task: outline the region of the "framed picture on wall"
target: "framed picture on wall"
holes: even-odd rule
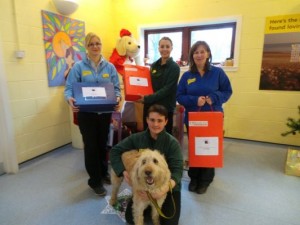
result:
[[[300,91],[300,13],[295,15],[290,15],[267,17],[265,28],[265,34],[263,52],[260,80],[260,90],[277,90],[296,91]]]
[[[66,17],[61,15],[46,11],[42,10],[42,16],[43,30],[44,38],[43,36],[44,44],[46,61],[47,65],[48,85],[51,86],[61,86],[65,85],[65,80],[70,70],[76,61],[80,60],[84,57],[85,53],[84,41],[85,35],[85,26],[84,22]]]

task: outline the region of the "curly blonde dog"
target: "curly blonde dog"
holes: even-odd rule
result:
[[[149,199],[144,200],[139,196],[138,192],[143,191],[147,191],[151,194],[164,190],[169,187],[170,178],[171,176],[170,171],[163,155],[157,150],[144,149],[142,150],[133,150],[126,152],[122,154],[122,160],[126,170],[129,174],[132,183],[133,203],[133,217],[135,225],[144,225],[144,211],[149,205],[153,208],[151,209],[152,215],[151,215],[154,225],[160,225],[159,215],[155,207]],[[111,206],[115,204],[117,199],[117,195],[119,191],[120,186],[122,182],[122,178],[116,176],[115,172],[112,170],[111,174],[112,186],[112,192],[110,202]],[[157,205],[161,208],[162,205],[167,195],[162,196],[164,197],[157,199]]]

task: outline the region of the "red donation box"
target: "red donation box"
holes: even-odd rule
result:
[[[223,167],[223,112],[189,112],[189,167],[211,167],[209,168],[218,167]]]
[[[150,74],[150,70],[149,68],[144,66],[130,65],[124,65],[124,78],[123,76],[124,84],[125,100],[128,101],[135,101],[141,98],[139,97],[141,96],[153,94],[153,92]]]

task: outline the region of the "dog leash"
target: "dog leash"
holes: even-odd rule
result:
[[[171,195],[174,211],[173,215],[168,217],[169,216],[164,215],[161,209],[158,205],[156,199],[153,199],[153,198],[149,192],[150,191],[146,191],[148,197],[151,202],[155,207],[160,216],[166,219],[170,219],[173,218],[176,212],[176,207],[174,198],[172,194],[172,192],[171,181],[169,184],[169,188]]]

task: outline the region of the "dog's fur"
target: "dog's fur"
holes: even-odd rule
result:
[[[132,183],[133,201],[133,217],[135,225],[144,225],[144,211],[150,204],[152,208],[152,218],[154,225],[159,225],[159,215],[156,209],[150,200],[142,200],[137,192],[142,191],[147,191],[151,194],[158,192],[163,188],[164,190],[169,187],[169,183],[171,175],[167,164],[163,155],[157,150],[144,149],[139,151],[133,150],[126,152],[122,154],[122,160],[126,170],[129,174]],[[118,191],[122,181],[122,178],[116,176],[115,172],[112,169],[111,173],[112,189],[110,204],[113,205],[116,203]],[[166,195],[161,198],[162,199],[157,199],[157,203],[160,209],[166,197]]]

